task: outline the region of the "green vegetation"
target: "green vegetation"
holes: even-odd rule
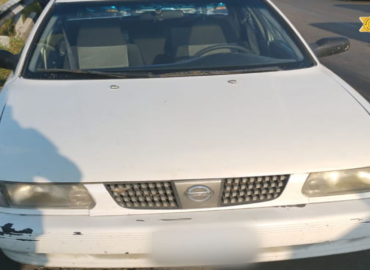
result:
[[[15,37],[10,37],[10,47],[8,48],[4,47],[0,45],[0,50],[6,50],[14,54],[19,54],[21,51],[25,43],[25,41],[23,39]]]
[[[24,8],[21,13],[22,18],[23,22],[28,18],[31,13],[35,12],[37,16],[35,17],[38,17],[42,11],[42,9],[38,1],[34,1],[34,2]],[[4,22],[4,24],[0,26],[0,35],[10,36],[14,36],[15,34],[15,24],[14,17]]]
[[[18,37],[15,37],[16,33],[15,32],[15,23],[14,18],[7,20],[4,24],[0,26],[0,35],[9,36],[10,40],[9,48],[0,45],[0,50],[7,50],[14,54],[19,54],[24,46],[25,42],[24,40]],[[35,1],[29,5],[25,7],[21,13],[22,19],[24,22],[28,18],[31,13],[35,12],[38,17],[42,11],[42,7],[40,5],[38,1]],[[0,69],[0,88],[5,82],[11,71],[3,69]],[[0,4],[7,2],[9,0],[0,0]]]
[[[0,46],[0,50],[7,50],[14,54],[19,54],[21,51],[25,43],[25,41],[19,38],[13,37],[11,37],[10,40],[10,47],[8,48]],[[11,71],[4,69],[0,69],[0,86],[2,86],[5,82]]]
[[[35,12],[37,15],[37,17],[41,14],[42,10],[42,8],[39,3],[38,1],[34,1],[34,2],[24,8],[22,12],[22,18],[24,22],[29,16],[32,12]]]
[[[10,36],[14,36],[15,34],[15,28],[14,17],[10,19],[6,21],[5,21],[3,25],[1,25],[0,30],[0,35]]]

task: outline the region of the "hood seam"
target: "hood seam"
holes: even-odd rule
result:
[[[356,90],[351,86],[347,83],[341,78],[332,71],[326,68],[328,70],[324,70],[325,73],[329,75],[330,75],[335,82],[359,104],[368,115],[370,115],[370,112],[361,101],[357,99],[353,93],[344,85],[342,84],[341,80],[342,80],[347,84],[348,84],[350,88],[351,88],[360,95],[357,90]],[[363,99],[367,101],[368,102],[370,102],[365,99],[365,98]],[[328,74],[328,72],[327,71],[331,72]],[[330,74],[331,73],[333,74]]]
[[[370,115],[370,113],[368,109],[351,93],[351,91],[350,91],[340,83],[336,81],[353,99],[363,108],[368,115]]]
[[[4,104],[4,105],[1,111],[0,118],[0,123],[1,123],[4,112],[7,104],[7,100]]]

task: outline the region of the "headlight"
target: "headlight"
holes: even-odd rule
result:
[[[355,169],[339,171],[324,172],[318,173],[312,173],[309,177],[305,183],[302,191],[304,195],[310,197],[314,197],[336,195],[348,194],[353,193],[370,192],[370,168],[362,168],[360,169]]]
[[[39,184],[31,183],[33,184],[11,183],[2,183],[0,186],[0,194],[2,190],[3,195],[0,195],[0,206],[19,208],[62,208],[85,209],[90,209],[94,207],[95,203],[85,187],[80,184]]]

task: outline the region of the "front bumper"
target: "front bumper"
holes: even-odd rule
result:
[[[113,216],[94,217],[90,216],[30,216],[6,214],[0,214],[0,226],[7,224],[9,230],[0,234],[0,247],[9,258],[22,263],[56,267],[104,267],[109,268],[128,267],[157,267],[162,266],[149,256],[152,249],[152,236],[154,232],[179,226],[221,226],[226,230],[237,226],[252,228],[257,234],[260,248],[256,261],[267,261],[291,259],[320,256],[364,250],[370,248],[370,199],[360,199],[358,200],[280,207],[180,213],[145,215]]]

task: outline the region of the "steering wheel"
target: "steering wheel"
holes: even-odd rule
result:
[[[207,47],[199,51],[193,55],[193,58],[197,58],[200,57],[209,52],[222,49],[232,49],[246,53],[250,53],[252,52],[248,49],[244,47],[238,45],[226,44],[219,44],[217,45],[212,45],[214,46]]]
[[[55,47],[52,46],[48,44],[44,43],[38,43],[37,45],[41,46],[45,49],[52,51],[55,51],[56,50]]]

